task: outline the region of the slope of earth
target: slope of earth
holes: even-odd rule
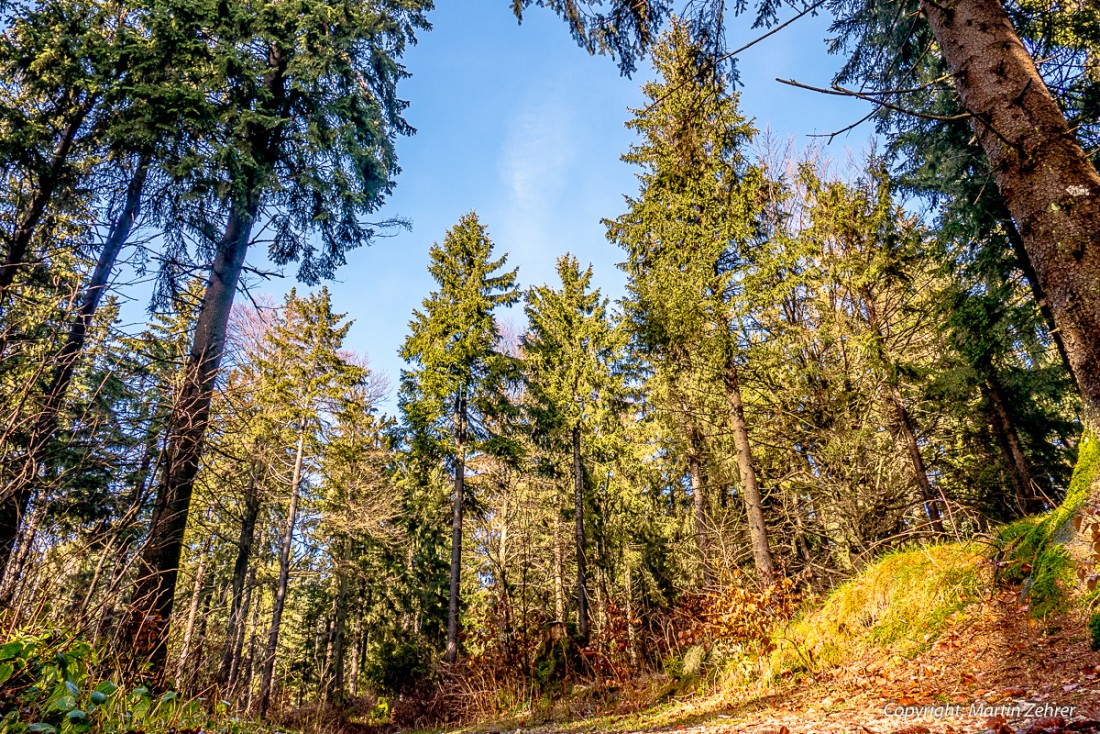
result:
[[[690,689],[688,693],[668,700],[638,695],[625,689],[602,705],[588,704],[583,697],[559,701],[556,707],[570,723],[542,724],[527,716],[474,727],[471,731],[516,732],[566,734],[573,732],[683,732],[687,734],[827,734],[846,732],[870,734],[990,732],[994,734],[1100,732],[1100,654],[1091,651],[1085,604],[1036,620],[1016,590],[1002,588],[994,580],[994,548],[951,543],[904,550],[887,555],[840,587],[777,635],[778,650],[765,660],[756,659],[755,682],[729,682],[717,675],[709,695],[699,695],[700,686],[663,687],[666,691]]]
[[[904,659],[868,652],[859,658],[793,683],[778,684],[765,691],[733,691],[720,698],[675,702],[659,711],[624,717],[608,716],[551,728],[495,729],[499,731],[555,732],[674,732],[680,734],[824,734],[858,732],[865,734],[898,734],[984,732],[995,734],[1100,732],[1100,654],[1090,651],[1084,613],[1075,610],[1041,621],[1033,620],[1015,591],[1002,591],[949,617],[941,636],[922,653]]]

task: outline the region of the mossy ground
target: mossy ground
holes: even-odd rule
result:
[[[1005,547],[1002,556],[1002,566],[998,573],[999,580],[1011,584],[1022,584],[1033,616],[1044,617],[1065,608],[1069,602],[1071,590],[1076,586],[1073,561],[1066,546],[1073,538],[1073,517],[1089,502],[1100,474],[1100,443],[1094,435],[1086,434],[1082,439],[1079,449],[1078,460],[1064,502],[1044,516],[1024,518],[1003,528],[998,536]]]
[[[823,603],[809,610],[796,620],[778,638],[776,651],[769,662],[771,675],[814,671],[840,663],[871,648],[889,649],[895,655],[910,656],[926,648],[951,616],[988,592],[992,582],[991,563],[993,549],[985,545],[951,543],[900,550],[886,556],[831,592]]]

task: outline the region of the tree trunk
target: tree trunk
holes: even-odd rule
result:
[[[271,625],[264,657],[258,707],[258,716],[265,721],[270,703],[275,658],[281,626],[281,620],[284,609],[290,569],[294,531],[302,477],[302,470],[306,432],[302,426],[297,446],[293,473],[292,488],[285,531],[282,540],[279,561],[279,573],[273,606]]]
[[[742,495],[748,520],[750,538],[756,570],[762,580],[770,580],[775,571],[762,509],[762,501],[750,444],[737,368],[731,351],[727,356],[724,374],[724,382],[741,482]]]
[[[1002,200],[999,206],[1003,213],[999,220],[1004,228],[1008,239],[1013,248],[1017,267],[1025,277],[1041,315],[1058,352],[1063,365],[1069,374],[1073,376],[1073,368],[1063,340],[1048,299],[1027,254],[1027,250],[1016,226]]]
[[[890,386],[890,395],[896,416],[898,429],[901,434],[911,461],[913,471],[919,487],[926,512],[931,526],[936,533],[944,533],[940,510],[938,506],[935,491],[931,485],[915,433],[913,422],[909,413],[898,385],[894,384]]]
[[[362,615],[355,616],[355,622],[352,634],[352,639],[350,653],[350,668],[347,681],[349,694],[353,697],[357,696],[359,692],[358,686],[360,671],[361,657],[364,651],[364,633]]]
[[[1034,485],[1027,458],[1022,448],[1014,422],[1008,412],[1002,390],[995,378],[989,378],[987,382],[988,389],[987,393],[991,409],[991,425],[998,440],[1011,484],[1015,493],[1020,512],[1025,515],[1038,509],[1038,504],[1035,500]]]
[[[218,682],[223,686],[230,682],[235,657],[239,655],[238,629],[243,625],[245,585],[248,574],[259,509],[259,498],[257,490],[257,468],[255,460],[250,466],[249,483],[246,495],[231,584],[231,594],[230,611],[218,674]]]
[[[261,600],[258,590],[253,588],[253,601],[251,619],[249,627],[249,642],[247,659],[242,661],[238,684],[242,685],[246,693],[244,710],[249,712],[252,708],[254,687],[253,682],[255,674],[256,657],[258,653],[259,641],[260,615]]]
[[[10,605],[15,595],[27,561],[31,554],[38,531],[44,518],[47,504],[45,498],[40,497],[26,521],[20,528],[14,543],[15,549],[3,574],[0,578],[0,608]]]
[[[635,626],[634,621],[633,590],[632,565],[628,549],[625,559],[624,581],[625,585],[626,603],[627,645],[628,654],[631,666],[636,667],[638,663]]]
[[[228,321],[258,205],[252,204],[246,207],[234,207],[214,260],[197,320],[182,390],[175,404],[169,421],[164,470],[146,544],[140,558],[140,574],[135,586],[124,633],[131,648],[133,662],[151,661],[155,676],[163,676],[168,628],[172,611],[182,543],[187,523],[192,492],[207,424],[214,386],[224,349]]]
[[[345,696],[345,675],[344,675],[346,652],[345,638],[347,609],[347,582],[346,573],[337,564],[335,572],[337,576],[337,589],[334,600],[333,619],[333,625],[331,643],[332,650],[331,659],[332,670],[328,690],[328,702],[338,704],[343,703]],[[341,545],[344,549],[342,553],[346,559],[347,554],[346,547],[347,541],[343,541]]]
[[[242,667],[242,660],[245,637],[245,619],[253,607],[252,602],[253,593],[256,585],[255,578],[255,567],[250,567],[245,584],[239,619],[231,650],[231,661],[228,676],[225,684],[228,691],[232,692],[237,689]],[[258,600],[254,608],[259,608]]]
[[[191,650],[191,644],[201,601],[206,567],[211,540],[207,538],[203,545],[196,569],[192,595],[182,643],[176,679],[177,690],[181,688],[185,679]]]
[[[63,129],[54,150],[49,166],[38,179],[32,199],[22,212],[15,230],[7,243],[7,250],[0,268],[0,294],[4,293],[12,284],[19,270],[26,265],[27,256],[37,227],[52,197],[65,178],[64,169],[80,128],[98,100],[97,95],[89,95],[75,110]]]
[[[110,281],[119,253],[128,240],[139,215],[149,162],[148,156],[143,156],[136,166],[129,182],[123,207],[112,223],[107,237],[102,248],[79,310],[71,325],[67,339],[58,357],[47,399],[47,408],[55,416],[65,396],[79,355],[83,348],[95,314]]]
[[[554,589],[553,589],[556,621],[564,623],[565,619],[564,586],[564,552],[562,542],[562,528],[561,515],[560,510],[555,512],[554,529]]]
[[[945,3],[921,0],[921,6],[946,60],[964,109],[972,116],[971,124],[991,164],[1000,193],[1018,228],[1032,266],[1045,293],[1081,391],[1086,425],[1094,430],[1100,428],[1100,240],[1100,175],[1085,153],[1020,40],[999,0],[957,0]]]
[[[210,619],[210,610],[214,596],[213,591],[208,588],[203,596],[202,606],[199,616],[199,626],[193,642],[194,652],[193,662],[189,669],[181,673],[180,691],[191,691],[201,679],[200,676],[204,668],[205,643]]]
[[[465,462],[466,404],[464,389],[460,388],[455,405],[455,419],[454,434],[456,449],[454,473],[454,485],[451,558],[447,641],[445,660],[450,663],[456,662],[459,652],[459,613],[462,537],[463,505]]]
[[[578,635],[583,640],[587,640],[589,633],[589,596],[587,586],[586,551],[586,539],[584,527],[584,472],[581,453],[580,425],[575,425],[572,429],[572,467],[574,490],[575,533],[577,576],[577,621]]]
[[[707,518],[701,455],[701,438],[697,429],[693,426],[689,432],[689,446],[688,457],[689,473],[691,485],[696,544],[700,559],[704,587],[709,588],[713,586],[714,581],[708,544]]]
[[[56,431],[59,412],[64,401],[78,359],[121,248],[128,239],[134,222],[139,213],[142,192],[146,175],[147,160],[143,158],[131,178],[123,208],[113,222],[79,310],[72,323],[66,341],[56,359],[53,375],[42,406],[34,420],[25,455],[26,468],[19,472],[0,503],[0,578],[7,574],[8,560],[19,530],[19,526],[34,492],[34,486],[50,440]]]

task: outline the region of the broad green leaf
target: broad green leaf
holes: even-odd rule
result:
[[[109,696],[113,694],[118,690],[118,686],[110,681],[103,681],[95,686],[95,691],[101,693],[106,696]]]
[[[133,704],[132,708],[133,722],[138,722],[148,714],[150,707],[150,702],[148,698],[140,698]]]
[[[53,710],[70,711],[76,707],[76,700],[74,696],[70,695],[64,695],[55,700],[48,709]]]

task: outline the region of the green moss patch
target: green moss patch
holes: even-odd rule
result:
[[[1042,518],[1026,518],[1003,529],[998,536],[1005,547],[1002,564],[997,576],[1001,581],[1013,584],[1023,584],[1033,616],[1042,617],[1065,608],[1068,601],[1069,590],[1074,587],[1073,563],[1064,545],[1073,537],[1072,521],[1074,516],[1090,499],[1093,485],[1100,475],[1100,443],[1094,435],[1085,433],[1080,444],[1077,463],[1065,498],[1062,504]]]
[[[927,647],[943,628],[951,615],[975,601],[990,584],[989,563],[991,551],[979,545],[951,543],[897,551],[886,556],[834,590],[822,604],[795,621],[782,637],[771,663],[774,672],[818,669],[835,664],[870,647],[885,649],[901,655],[912,655]]]

